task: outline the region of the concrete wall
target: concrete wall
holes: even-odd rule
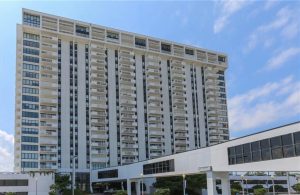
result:
[[[48,195],[50,190],[50,186],[54,183],[54,174],[45,174],[35,173],[35,175],[24,174],[16,173],[1,173],[0,171],[0,180],[28,180],[28,186],[0,186],[0,192],[28,192],[28,195],[37,195],[35,194],[42,195]]]

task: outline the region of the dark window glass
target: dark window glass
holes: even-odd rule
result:
[[[146,47],[146,40],[144,39],[139,38],[135,38],[135,45],[137,46]]]
[[[251,154],[250,143],[246,144],[243,145],[244,163],[251,162]]]
[[[295,144],[295,154],[298,156],[300,156],[300,144]]]
[[[264,139],[266,140],[261,140],[260,143],[261,149],[265,149],[270,147],[269,139]]]
[[[283,156],[286,157],[291,157],[295,156],[295,149],[293,145],[286,145],[282,147],[283,151]]]
[[[39,48],[39,42],[31,41],[27,40],[23,40],[23,45],[26,46],[32,47]]]
[[[28,145],[22,144],[21,147],[22,151],[38,151],[38,146],[36,145]]]
[[[260,150],[260,146],[259,141],[255,141],[257,142],[252,142],[251,144],[251,148],[252,152],[255,151],[259,151]]]
[[[283,146],[288,145],[292,145],[293,144],[292,135],[293,134],[286,134],[288,135],[283,135],[282,138],[282,144]]]
[[[279,137],[275,137],[270,139],[271,147],[274,148],[281,147],[282,145],[281,140],[281,136],[277,136]]]
[[[164,51],[171,52],[171,46],[167,44],[161,43],[161,50]]]
[[[21,138],[22,142],[27,142],[38,143],[38,137],[23,136]]]
[[[271,158],[271,153],[270,148],[265,148],[261,150],[261,156],[262,160],[270,160]]]
[[[119,38],[119,34],[114,32],[109,32],[108,30],[107,34],[107,38],[114,39],[118,40]]]
[[[194,51],[195,50],[186,48],[185,50],[185,54],[192,55],[194,55]]]
[[[30,56],[23,55],[23,61],[31,62],[35,63],[39,63],[39,58]]]
[[[234,147],[230,147],[229,149],[228,147],[228,155],[230,156],[235,155],[235,148]]]
[[[243,153],[243,149],[242,145],[238,145],[240,146],[236,146],[235,149],[235,154],[242,154]]]
[[[260,161],[261,159],[261,152],[259,151],[253,151],[252,154],[252,161],[255,162],[256,161]]]
[[[300,132],[297,132],[293,134],[294,138],[294,143],[296,144],[300,144]]]
[[[272,158],[275,159],[282,158],[283,156],[282,149],[281,136],[276,136],[278,137],[271,138],[270,140],[272,151]]]
[[[221,62],[225,62],[226,61],[226,57],[222,56],[218,56],[218,61]]]
[[[243,154],[237,154],[236,157],[236,162],[237,164],[245,162],[244,161]]]
[[[24,13],[23,18],[23,22],[24,24],[36,27],[39,27],[40,25],[40,16],[34,15],[28,13]]]
[[[76,31],[77,35],[87,37],[89,36],[89,28],[87,27],[76,25]]]

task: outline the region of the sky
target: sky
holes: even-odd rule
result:
[[[1,26],[0,47],[0,171],[11,171],[13,167],[13,150],[15,86],[16,23],[21,23],[21,9],[26,8],[110,27],[196,46],[226,53],[229,58],[229,64],[226,73],[230,137],[235,138],[300,120],[300,1],[246,1],[242,0],[206,1],[96,1],[4,1],[0,0],[0,22]]]

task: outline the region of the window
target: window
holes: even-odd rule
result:
[[[153,163],[143,165],[143,173],[144,175],[151,174],[162,173],[169,172],[173,172],[175,169],[174,165],[174,161],[173,159],[171,160],[164,161]]]
[[[38,159],[38,154],[36,153],[22,153],[21,156],[22,159]]]
[[[32,47],[39,48],[39,43],[34,41],[24,40],[23,41],[23,45],[26,46]]]
[[[23,79],[23,83],[22,81],[23,85],[35,86],[39,86],[39,81],[26,79]]]
[[[23,22],[24,24],[36,27],[39,27],[40,25],[40,16],[34,15],[28,13],[24,13],[23,16]]]
[[[38,168],[38,163],[36,162],[26,162],[22,161],[22,165],[21,163],[22,168]]]
[[[295,150],[297,156],[300,156],[300,132],[295,133],[293,134],[294,138]]]
[[[98,173],[98,179],[110,178],[114,178],[118,177],[118,169],[113,169],[115,170],[100,171]]]
[[[24,151],[38,151],[38,146],[36,145],[30,145],[22,144],[21,146],[21,150]]]
[[[118,40],[119,38],[119,34],[114,32],[108,31],[107,32],[107,38]]]
[[[39,58],[30,56],[23,55],[23,61],[31,62],[38,63],[39,63]]]
[[[229,163],[230,164],[235,164],[236,163],[235,160],[236,160],[235,157],[235,147],[230,147],[232,148],[228,148]]]
[[[22,120],[22,125],[27,126],[38,126],[38,120],[23,119]]]
[[[161,43],[161,50],[167,52],[171,52],[171,45],[163,43]]]
[[[38,143],[38,137],[23,136],[21,138],[22,143],[23,142],[27,142]]]
[[[80,36],[87,37],[89,37],[89,27],[79,26],[81,25],[76,25],[76,34]]]
[[[291,157],[295,156],[295,152],[293,144],[292,135],[293,134],[286,134],[288,135],[284,135],[280,138],[282,138],[282,144],[283,156],[286,157]]]
[[[22,111],[22,117],[34,118],[38,118],[38,113],[34,112],[33,112]]]
[[[31,64],[23,63],[23,69],[29,70],[33,70],[38,71],[39,69],[39,67],[40,66]]]
[[[25,134],[38,134],[38,129],[30,128],[24,128],[23,126],[22,131],[22,133]]]
[[[39,50],[34,49],[30,48],[23,48],[23,53],[34,55],[39,55]]]
[[[250,143],[246,143],[248,144],[244,144],[243,147],[243,151],[244,163],[251,162],[251,152]]]
[[[39,38],[39,35],[37,35],[29,33],[24,32],[23,34],[23,38],[26,39],[37,40],[38,42]]]
[[[194,51],[195,50],[186,48],[185,50],[185,54],[190,55],[194,55]]]
[[[37,78],[38,79],[39,78],[39,74],[37,73],[31,72],[23,71],[23,77],[33,78]]]
[[[271,147],[272,155],[272,159],[276,159],[281,158],[283,157],[282,150],[281,136],[277,136],[279,137],[275,137],[270,139]]]
[[[135,45],[139,47],[146,47],[146,40],[144,39],[139,38],[135,38]]]
[[[28,186],[28,180],[24,179],[25,180],[18,179],[16,180],[6,179],[4,180],[0,180],[0,186]]]
[[[23,87],[22,89],[22,93],[33,94],[39,94],[39,89],[26,87]]]
[[[218,56],[218,61],[221,62],[226,62],[226,57],[224,56]]]
[[[39,97],[26,95],[22,95],[22,99],[23,101],[38,102],[39,101]]]
[[[262,140],[260,143],[261,147],[261,152],[262,160],[269,160],[271,159],[271,155],[270,146],[269,139],[264,139],[266,140]]]
[[[39,105],[36,104],[24,103],[23,102],[22,107],[23,109],[36,110],[40,109],[39,108]]]
[[[240,146],[236,146],[235,148],[236,158],[236,162],[237,164],[242,163],[243,163],[243,148],[241,144]]]
[[[252,161],[260,161],[261,159],[260,144],[260,142],[258,141],[254,142],[251,143],[252,157]]]

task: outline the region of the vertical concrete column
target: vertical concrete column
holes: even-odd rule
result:
[[[217,195],[216,186],[216,180],[215,173],[211,171],[209,171],[206,173],[207,179],[207,194],[210,195]]]
[[[221,180],[222,194],[223,195],[229,195],[231,194],[230,185],[230,181],[229,177],[228,172],[222,172],[218,174],[218,178],[219,176]]]
[[[136,195],[140,195],[141,194],[140,181],[141,180],[137,180],[135,183]]]
[[[131,183],[130,179],[127,179],[127,195],[132,195],[131,192]]]

